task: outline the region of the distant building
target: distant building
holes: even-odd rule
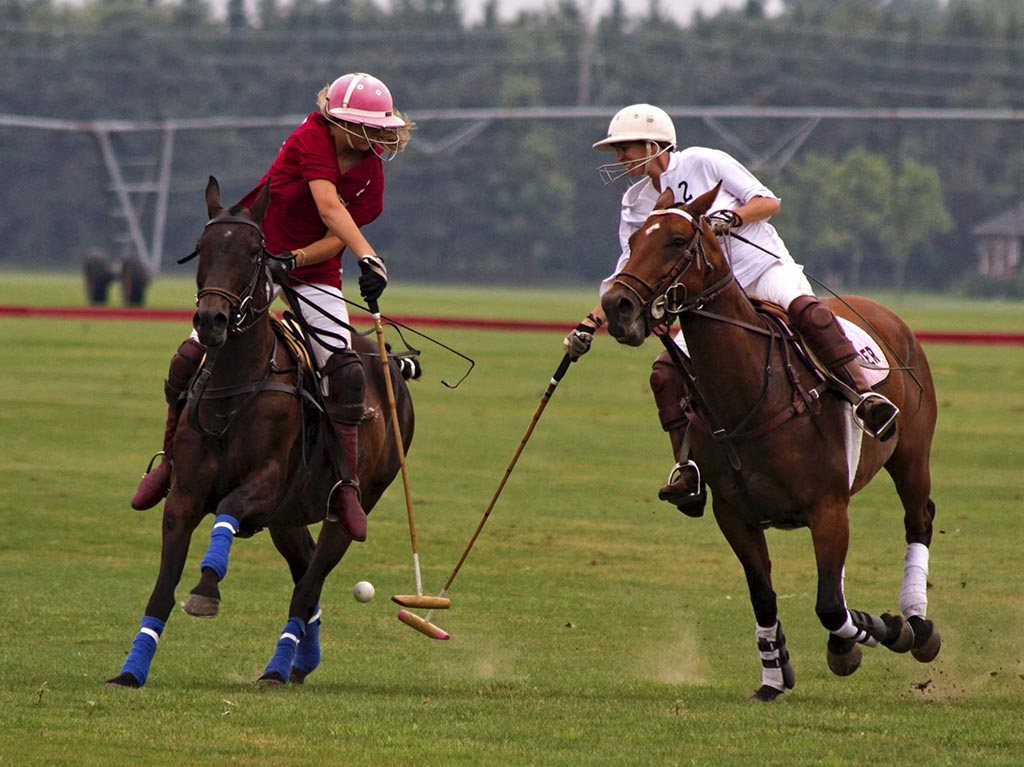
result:
[[[1024,201],[1017,205],[983,222],[971,231],[978,240],[978,269],[981,274],[996,280],[1008,280],[1016,278],[1021,271],[1022,253],[1024,249]]]

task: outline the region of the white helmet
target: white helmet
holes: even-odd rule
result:
[[[670,150],[676,147],[676,133],[672,120],[664,110],[652,105],[642,103],[625,107],[615,114],[610,122],[606,138],[593,144],[593,148],[606,151],[614,149],[612,145],[618,143],[650,141],[667,145]]]
[[[644,143],[647,148],[647,156],[634,160],[604,164],[597,169],[606,185],[628,174],[634,169],[667,152],[676,149],[676,133],[672,120],[664,110],[642,102],[622,109],[614,115],[609,125],[607,137],[593,144],[593,148],[604,151],[613,151],[616,145],[626,143]]]

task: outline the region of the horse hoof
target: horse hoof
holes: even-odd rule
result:
[[[841,639],[835,642],[830,638],[827,649],[827,661],[829,669],[837,676],[850,676],[859,668],[862,661],[862,650],[858,644],[852,642],[848,647],[844,647]]]
[[[137,689],[141,687],[137,679],[131,674],[126,671],[115,677],[107,680],[104,684],[108,687],[124,688]]]
[[[771,702],[784,693],[784,691],[767,685],[763,685],[751,696],[751,700],[762,702]]]
[[[890,638],[881,643],[892,651],[898,653],[905,653],[911,650],[914,645],[915,633],[910,624],[901,617],[886,613],[880,616],[888,630]]]
[[[293,667],[290,673],[289,683],[302,685],[305,679],[308,675],[309,672],[303,671],[297,668]]]
[[[274,689],[283,688],[286,684],[285,680],[276,672],[270,672],[260,677],[257,681],[257,687],[261,689]]]
[[[918,662],[928,663],[935,659],[941,647],[941,637],[935,629],[932,621],[916,616],[912,616],[907,620],[914,633],[914,640],[911,654]]]
[[[187,601],[183,604],[182,609],[185,613],[195,617],[214,618],[218,613],[220,599],[200,595],[193,592],[189,594]]]

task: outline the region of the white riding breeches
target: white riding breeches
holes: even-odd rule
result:
[[[349,319],[348,310],[340,289],[330,286],[315,284],[307,285],[303,284],[293,287],[302,298],[297,300],[298,306],[292,307],[314,331],[320,331],[323,335],[322,341],[318,341],[317,336],[311,333],[309,340],[318,364],[322,368],[329,357],[339,349],[352,347],[351,332],[347,326]]]

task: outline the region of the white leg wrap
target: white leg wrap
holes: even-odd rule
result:
[[[832,633],[841,638],[846,639],[852,639],[857,642],[869,647],[874,647],[878,645],[878,641],[865,631],[857,627],[853,622],[848,610],[847,610],[845,623],[837,630]]]
[[[778,622],[774,626],[767,628],[756,625],[756,634],[762,666],[762,685],[768,686],[781,691],[785,689],[780,661],[780,653],[776,644],[777,640]]]
[[[905,558],[903,580],[899,601],[900,610],[905,617],[916,616],[925,617],[927,606],[927,580],[929,561],[929,549],[924,544],[912,543],[907,546]]]

